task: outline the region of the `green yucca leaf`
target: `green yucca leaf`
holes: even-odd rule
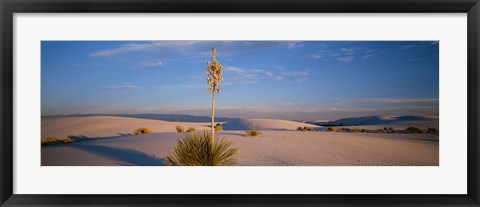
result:
[[[168,165],[175,166],[230,166],[239,165],[236,158],[239,152],[239,148],[232,146],[233,142],[224,138],[214,143],[211,140],[210,134],[205,131],[202,133],[193,133],[185,135],[182,139],[179,139],[172,155],[167,156],[166,161]]]

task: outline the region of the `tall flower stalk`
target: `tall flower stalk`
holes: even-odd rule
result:
[[[212,94],[212,101],[211,122],[211,137],[212,143],[215,143],[214,133],[215,129],[215,123],[214,119],[215,111],[215,95],[219,93],[220,91],[220,82],[223,81],[222,74],[222,65],[220,65],[216,58],[217,53],[215,48],[212,48],[212,62],[208,61],[207,64],[207,71],[205,72],[207,76],[207,81],[210,87],[206,90]]]

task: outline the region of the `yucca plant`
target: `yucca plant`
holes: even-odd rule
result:
[[[207,90],[208,92],[212,93],[212,100],[211,121],[211,135],[212,143],[214,143],[215,138],[214,134],[215,128],[214,118],[215,100],[215,95],[219,93],[220,91],[220,82],[223,81],[222,74],[222,65],[220,65],[216,58],[217,53],[215,48],[212,48],[212,62],[208,61],[207,64],[207,70],[205,73],[207,76],[207,81],[209,85],[209,89],[208,87]]]
[[[246,130],[245,132],[247,137],[248,136],[260,136],[261,134],[261,132],[260,131],[256,129],[255,124],[255,123],[254,121],[253,128],[249,130]]]
[[[232,147],[233,141],[222,138],[215,143],[212,141],[211,136],[208,132],[204,131],[203,133],[193,133],[184,135],[183,138],[178,140],[178,143],[174,150],[173,154],[166,157],[167,164],[173,166],[231,166],[238,165],[236,157],[239,151],[238,147]]]

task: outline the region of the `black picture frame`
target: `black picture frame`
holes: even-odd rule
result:
[[[0,0],[1,22],[1,44],[0,57],[1,69],[0,112],[1,116],[0,169],[0,200],[1,206],[278,206],[382,206],[386,205],[407,206],[480,206],[479,195],[479,144],[480,130],[478,122],[479,112],[479,50],[480,46],[479,33],[480,6],[478,0],[339,0],[335,1],[329,0],[209,0],[89,0],[82,1],[54,0]],[[319,12],[340,13],[467,13],[468,23],[468,183],[467,194],[463,195],[303,195],[143,195],[34,195],[13,194],[13,152],[12,145],[14,136],[13,131],[13,88],[13,14],[18,13],[118,13],[116,12],[149,13],[163,12],[168,13],[259,13],[315,13]]]

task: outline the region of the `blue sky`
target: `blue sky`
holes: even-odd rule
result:
[[[223,67],[222,92],[216,96],[216,117],[262,118],[277,118],[295,120],[320,120],[373,115],[419,115],[438,116],[439,78],[438,41],[306,41],[302,42],[288,41],[42,41],[41,84],[42,115],[105,113],[158,113],[210,115],[211,95],[205,90],[208,86],[205,73],[207,62],[211,60],[211,48],[215,47],[218,53],[217,58]]]

